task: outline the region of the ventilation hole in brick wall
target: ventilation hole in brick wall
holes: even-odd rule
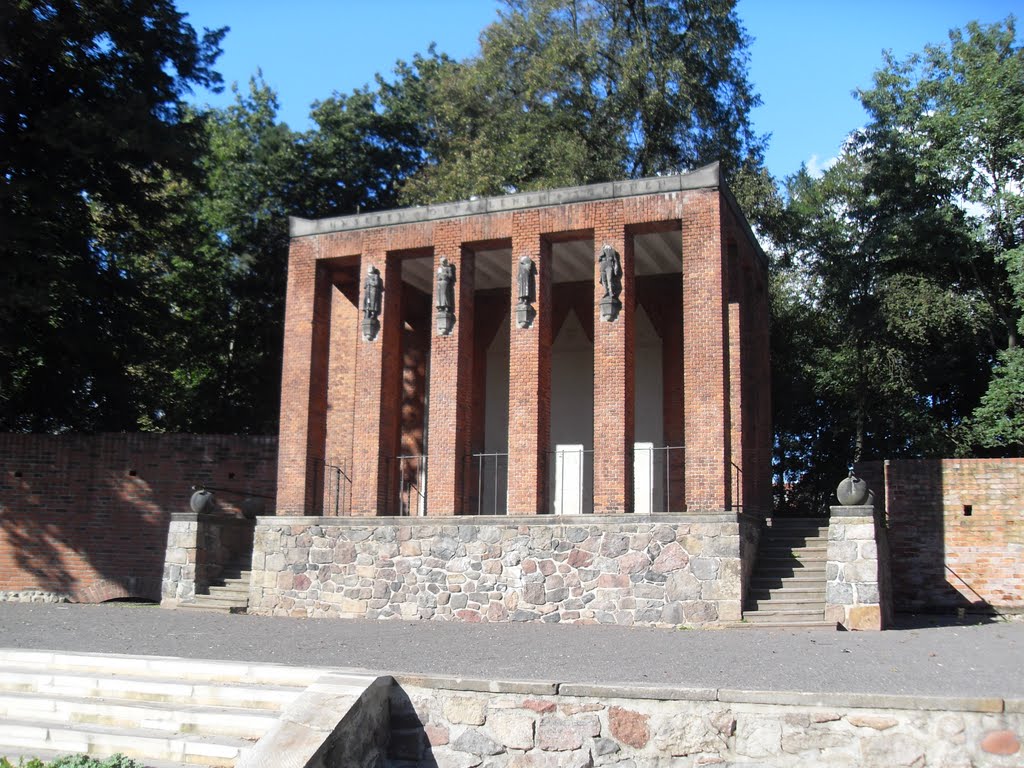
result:
[[[131,470],[129,470],[129,476],[133,477],[137,476],[137,471],[133,469]]]
[[[21,471],[15,471],[14,473],[14,477],[19,478],[20,478],[23,476]]]
[[[972,516],[973,509],[973,505],[965,504],[963,507],[963,516]]]
[[[229,472],[228,474],[228,478],[229,480],[233,480],[235,477],[235,473],[233,472]]]

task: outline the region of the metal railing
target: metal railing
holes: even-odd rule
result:
[[[307,481],[309,485],[307,497],[310,501],[310,515],[345,516],[351,514],[351,491],[352,477],[351,465],[347,460],[337,464],[332,464],[320,458],[310,458],[308,462]]]
[[[397,464],[397,514],[401,516],[422,516],[426,514],[426,500],[428,455],[398,455],[394,460]]]
[[[475,509],[476,515],[502,515],[507,514],[508,462],[508,452],[479,452],[468,455],[465,477],[466,487],[469,492],[465,494],[467,509]]]
[[[732,497],[732,505],[733,509],[742,510],[743,506],[742,492],[743,488],[743,473],[741,468],[734,462],[730,462],[732,471],[733,490]]]

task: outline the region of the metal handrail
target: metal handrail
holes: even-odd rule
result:
[[[320,457],[311,457],[308,461],[312,495],[313,507],[309,512],[314,515],[322,515],[329,509],[333,509],[334,516],[350,514],[352,479],[347,460],[338,465],[330,463]]]
[[[731,466],[735,471],[733,474],[733,478],[735,482],[735,488],[733,496],[733,507],[742,510],[743,506],[742,499],[742,480],[743,470],[734,462],[730,461]]]
[[[398,464],[399,495],[398,500],[399,506],[398,515],[419,516],[413,515],[411,501],[415,491],[417,502],[417,509],[422,508],[424,515],[426,511],[426,488],[428,473],[428,454],[407,454],[394,457]],[[410,482],[405,479],[404,465],[416,461],[416,473],[418,482]]]

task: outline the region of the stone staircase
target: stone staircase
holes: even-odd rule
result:
[[[232,766],[277,723],[282,710],[325,674],[321,669],[216,661],[0,649],[0,755],[17,765],[21,758],[39,757],[47,761],[61,755],[77,753],[103,758],[119,752],[153,768],[180,768],[184,766]],[[363,688],[353,687],[354,698]]]
[[[251,574],[249,561],[237,561],[225,567],[219,578],[210,585],[207,594],[196,594],[194,601],[180,603],[177,608],[187,610],[200,610],[227,613],[245,613],[248,607],[250,578]]]
[[[825,628],[836,629],[836,624],[824,622],[828,531],[828,520],[820,518],[772,518],[762,537],[757,560],[743,617],[746,626],[782,628],[786,627]]]

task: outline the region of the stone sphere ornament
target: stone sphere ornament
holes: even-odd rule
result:
[[[873,503],[873,494],[868,487],[867,483],[862,479],[855,477],[852,470],[848,477],[843,479],[839,484],[836,491],[836,496],[841,506],[861,506]]]
[[[190,508],[195,513],[213,512],[214,504],[214,494],[208,490],[200,488],[193,493],[190,500]]]

